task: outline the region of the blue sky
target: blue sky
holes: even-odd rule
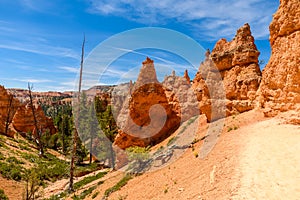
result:
[[[147,27],[161,27],[178,31],[194,39],[206,49],[212,49],[216,41],[221,38],[232,39],[237,29],[245,23],[249,23],[258,48],[261,52],[260,60],[268,61],[270,53],[268,26],[272,19],[272,15],[276,10],[279,4],[278,0],[189,0],[183,1],[167,0],[52,0],[0,0],[0,15],[0,84],[8,88],[26,88],[28,82],[34,83],[34,91],[64,91],[73,89],[80,63],[80,56],[83,33],[86,37],[86,56],[101,42],[118,33],[136,28]],[[185,60],[171,53],[153,49],[142,49],[138,51],[128,53],[112,63],[112,68],[106,72],[103,79],[100,83],[107,84],[115,84],[118,77],[133,68],[138,68],[147,55],[155,59],[155,65],[168,67],[176,70],[178,74],[182,74],[185,68],[192,68]],[[196,72],[191,69],[191,77]],[[128,79],[135,79],[131,75]]]

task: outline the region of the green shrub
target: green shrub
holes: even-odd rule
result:
[[[0,152],[0,160],[5,160],[5,156]]]
[[[63,198],[67,196],[67,192],[62,192],[62,193],[55,195],[53,195],[49,198],[46,200],[59,200],[63,199],[65,199]]]
[[[168,141],[167,146],[169,146],[174,143],[177,139],[177,137],[173,137]]]
[[[187,128],[187,127],[195,121],[198,117],[199,116],[196,116],[188,120],[187,124],[183,127],[179,133],[179,135],[183,133]]]
[[[80,181],[75,183],[74,185],[74,189],[76,190],[83,186],[96,180],[102,178],[105,174],[106,176],[107,172],[100,172],[95,176],[90,176],[86,177]]]
[[[99,191],[98,191],[92,195],[92,199],[94,199],[99,195]]]
[[[32,163],[35,163],[39,160],[37,159],[41,159],[37,156],[32,154],[25,153],[21,153],[21,157],[26,160]]]
[[[80,194],[79,198],[83,200],[84,198],[85,200],[85,197],[92,193],[96,188],[96,186],[92,186],[94,187],[90,187],[89,189],[85,190]]]
[[[198,158],[199,155],[198,152],[194,151],[194,154],[195,158]]]
[[[55,181],[63,178],[67,178],[68,176],[69,164],[65,161],[59,159],[51,154],[47,153],[45,153],[45,157],[41,158],[35,155],[26,153],[22,153],[21,156],[24,159],[29,161],[30,162],[35,164],[34,168],[32,170],[36,171],[38,175],[38,178],[44,182],[46,180],[54,182]]]
[[[88,174],[98,170],[102,168],[102,166],[101,166],[97,163],[92,163],[88,165],[78,165],[76,166],[74,174],[75,174],[75,178],[77,176],[80,176]]]
[[[9,164],[4,162],[0,162],[0,174],[2,174],[2,176],[8,179],[11,179],[16,181],[20,181],[22,178],[22,176],[24,169],[20,166],[16,164],[10,163]]]
[[[139,174],[144,172],[150,167],[151,161],[149,153],[150,149],[150,147],[143,147],[133,146],[135,147],[130,147],[126,149],[126,154],[127,152],[129,162],[130,162],[128,166],[127,171],[134,174]]]
[[[0,189],[0,199],[3,200],[9,200],[9,198],[7,197],[2,189]]]
[[[59,160],[52,160],[54,161],[46,162],[40,162],[36,168],[37,171],[40,179],[43,180],[47,180],[53,182],[54,182],[60,179],[68,177],[68,174],[69,166],[66,162]]]
[[[106,196],[104,197],[107,197],[112,193],[119,190],[121,188],[126,185],[129,180],[133,178],[131,175],[127,174],[117,183],[117,184],[110,188],[109,188],[106,190],[104,195]]]
[[[23,178],[25,182],[25,190],[23,195],[23,199],[33,199],[41,197],[40,191],[40,187],[42,184],[42,180],[39,179],[38,176],[37,172],[34,170],[27,170],[25,173],[24,178]]]
[[[31,151],[31,150],[28,146],[20,144],[19,146],[21,150],[24,150]]]
[[[10,157],[6,159],[6,162],[13,164],[24,164],[24,162],[17,159],[18,158],[12,157]]]

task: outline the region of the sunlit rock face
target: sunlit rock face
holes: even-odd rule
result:
[[[115,145],[122,149],[132,146],[139,146],[144,147],[149,145],[153,145],[161,141],[170,135],[175,130],[180,126],[181,118],[175,111],[173,105],[169,103],[166,93],[166,89],[158,82],[153,61],[148,57],[143,63],[137,80],[130,92],[131,94],[123,105],[123,107],[118,117],[118,124],[121,128],[115,140],[114,145]]]
[[[6,124],[6,122],[12,123],[11,122],[16,111],[20,105],[20,102],[15,98],[13,98],[12,94],[9,94],[6,89],[2,86],[0,86],[0,132],[1,134],[5,134]],[[6,134],[7,136],[12,137],[14,136],[15,132],[16,131],[11,130],[11,126],[9,126],[9,128]]]
[[[273,116],[281,111],[285,111],[299,107],[300,101],[300,27],[300,2],[297,0],[281,0],[279,8],[273,16],[273,19],[269,27],[270,33],[270,41],[272,52],[270,59],[268,63],[263,71],[262,82],[260,89],[261,99],[260,97],[260,102],[263,108],[266,108],[266,115]]]
[[[34,135],[37,134],[37,130],[35,128],[34,116],[33,115],[31,106],[28,104],[19,107],[16,112],[13,118],[12,124],[14,128],[16,131],[24,134],[31,133]],[[37,122],[37,125],[39,128],[43,133],[48,132],[51,134],[55,134],[56,133],[56,129],[51,118],[47,117],[41,107],[42,106],[36,105],[34,109],[35,109],[35,113]]]
[[[219,119],[224,117],[221,104],[226,104],[226,112],[225,116],[236,114],[250,110],[255,107],[255,103],[256,93],[259,87],[261,80],[261,72],[258,63],[259,52],[254,42],[254,39],[251,33],[249,24],[246,24],[239,29],[232,41],[228,42],[225,38],[218,41],[210,54],[209,50],[206,54],[206,59],[202,62],[196,75],[193,81],[193,86],[198,98],[200,111],[206,115],[209,121]],[[220,110],[216,109],[216,111],[212,113],[212,101],[215,101],[215,107],[220,106]],[[215,97],[211,97],[213,91],[215,93]],[[224,89],[224,96],[223,98],[221,94]],[[220,77],[222,83],[221,85],[218,77]]]

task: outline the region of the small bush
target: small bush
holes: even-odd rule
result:
[[[192,144],[192,145],[197,143],[201,140],[200,139],[194,138],[194,139],[191,144]]]
[[[92,195],[92,199],[94,199],[98,196],[100,192],[98,191]]]
[[[177,137],[173,137],[168,141],[167,146],[169,146],[174,143],[177,139]]]
[[[67,192],[62,192],[62,193],[55,195],[53,195],[49,198],[46,200],[59,200],[63,199],[65,199],[63,198],[67,196]]]
[[[112,193],[119,190],[121,188],[126,185],[129,180],[133,178],[131,175],[126,174],[117,184],[110,188],[105,191],[105,197],[107,197]]]
[[[6,162],[13,164],[24,164],[24,162],[17,159],[18,158],[12,157],[10,157],[6,159]]]
[[[0,152],[0,160],[5,160],[5,156]]]
[[[26,153],[21,153],[21,157],[26,160],[30,162],[35,164],[35,167],[33,168],[37,173],[38,174],[38,178],[44,182],[45,181],[51,181],[53,182],[63,178],[67,178],[68,176],[69,164],[65,161],[61,160],[54,156],[48,153],[45,153],[45,157],[41,158],[35,155]]]
[[[167,187],[164,191],[165,195],[168,191],[168,188]]]
[[[32,163],[34,163],[40,159],[38,156],[31,154],[25,153],[21,153],[21,157],[26,160]]]
[[[100,172],[95,176],[89,176],[74,184],[74,189],[76,190],[83,186],[96,180],[102,178],[105,174],[106,176],[107,172]]]
[[[23,195],[23,199],[29,200],[33,200],[37,198],[41,197],[41,194],[39,193],[40,187],[42,183],[42,182],[38,177],[38,175],[35,170],[27,170],[27,171],[24,176],[25,184],[25,191]]]
[[[9,200],[9,198],[7,197],[2,189],[0,189],[0,199],[3,200]]]
[[[16,181],[20,181],[22,179],[23,169],[23,168],[16,164],[10,163],[9,164],[4,162],[0,162],[0,174],[2,174],[2,176],[8,179],[11,179]]]
[[[194,151],[194,154],[195,158],[198,158],[199,154],[198,156],[198,152]]]
[[[20,144],[19,146],[21,150],[24,150],[31,151],[31,150],[28,146]]]
[[[150,147],[140,147],[136,146],[134,147],[130,147],[126,149],[126,154],[127,152],[129,162],[130,162],[128,166],[127,171],[134,174],[139,174],[144,172],[150,167],[151,161],[149,153],[150,149]]]
[[[180,134],[181,134],[186,130],[188,126],[194,122],[198,117],[196,116],[190,119],[189,120],[185,126],[183,127],[179,133]]]
[[[83,191],[79,196],[75,196],[74,194],[73,199],[74,200],[83,200],[96,189],[96,186],[92,186],[94,187],[90,187],[90,188]]]
[[[92,163],[88,165],[77,165],[75,169],[74,175],[75,177],[80,176],[82,176],[93,172],[98,170],[102,168],[102,166],[101,166],[97,163],[93,162],[95,163]]]

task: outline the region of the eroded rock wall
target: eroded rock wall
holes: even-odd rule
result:
[[[210,122],[211,121],[224,117],[221,104],[226,105],[226,116],[236,114],[250,110],[255,107],[255,103],[256,93],[259,87],[261,80],[261,72],[258,63],[259,52],[254,42],[254,38],[251,34],[250,25],[246,24],[236,31],[237,32],[233,40],[229,42],[225,39],[220,39],[210,54],[209,50],[206,54],[206,60],[200,65],[199,70],[193,81],[193,87],[197,95],[201,112],[205,114]],[[221,106],[219,111],[215,108],[216,112],[212,116],[212,101],[215,101],[215,107]],[[214,93],[215,97],[210,96]],[[222,92],[225,94],[222,96]]]
[[[260,102],[262,107],[265,108],[267,116],[274,116],[279,112],[299,108],[300,100],[300,1],[296,0],[280,0],[280,5],[278,11],[273,15],[273,19],[269,27],[270,31],[270,41],[272,50],[270,59],[264,70],[263,69],[262,82],[260,88],[260,96],[261,94]]]

